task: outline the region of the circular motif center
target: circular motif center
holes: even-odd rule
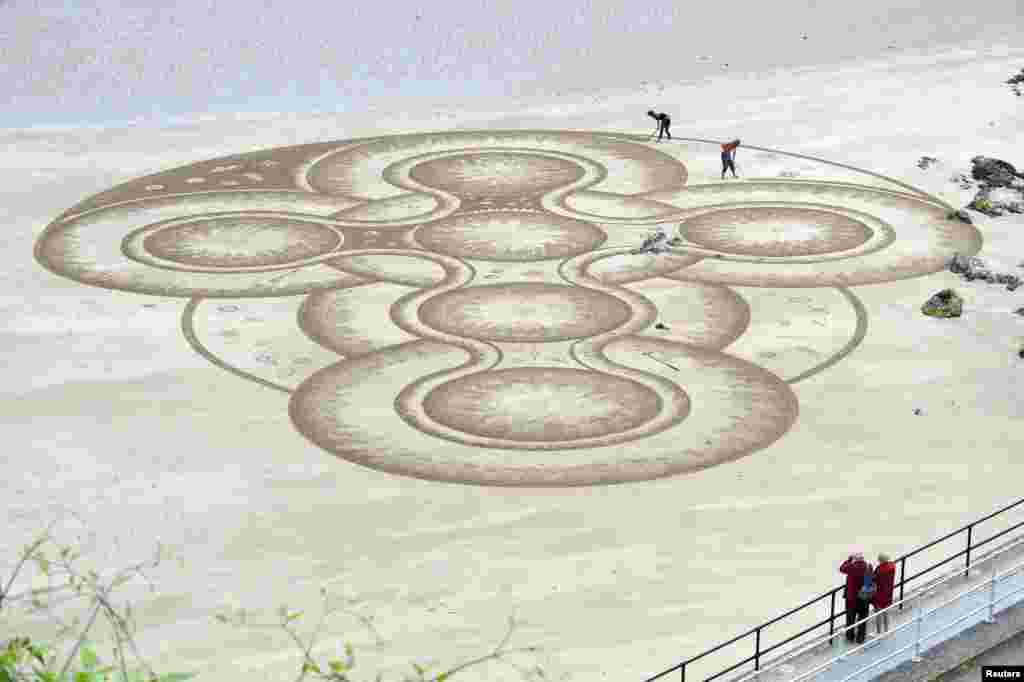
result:
[[[655,416],[660,408],[660,398],[651,390],[632,380],[583,370],[556,368],[516,368],[475,374],[443,384],[427,395],[423,405],[425,412],[436,421],[454,429],[484,437],[525,442],[566,441],[605,436],[636,428]]]
[[[499,261],[526,261],[565,258],[581,254],[598,247],[607,238],[600,229],[586,221],[542,213],[526,213],[500,210],[486,213],[460,213],[424,226],[415,234],[415,239],[426,248],[457,257]]]
[[[191,266],[230,267],[247,267],[270,266],[305,260],[333,251],[341,245],[342,239],[338,233],[328,227],[316,223],[262,216],[238,216],[203,219],[170,225],[147,236],[143,242],[145,251],[158,258]]]
[[[566,160],[534,154],[509,152],[477,152],[426,161],[413,167],[410,171],[411,177],[422,184],[447,191],[459,197],[464,203],[491,202],[514,205],[534,202],[548,192],[565,186],[582,178],[585,173],[584,167]]]
[[[517,283],[469,287],[440,295],[427,301],[419,308],[419,317],[426,325],[454,335],[492,341],[527,342],[559,341],[596,335],[618,327],[632,317],[629,306],[615,297],[597,291],[564,285],[533,283]]]
[[[683,222],[680,227],[681,234],[690,241],[704,247],[722,252],[755,256],[779,257],[824,255],[855,248],[867,242],[872,237],[872,229],[851,218],[831,212],[811,209],[758,207],[717,210],[701,214]]]

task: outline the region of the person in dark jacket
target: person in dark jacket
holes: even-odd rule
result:
[[[862,608],[857,595],[863,585],[865,575],[868,569],[868,565],[862,553],[854,551],[841,565],[839,570],[846,575],[845,601],[846,607],[846,626],[845,637],[847,641],[853,642],[858,635],[861,643],[866,635],[866,622],[862,622],[860,626],[855,630],[852,626],[857,622],[859,613]]]
[[[858,624],[856,630],[856,635],[855,642],[858,644],[863,644],[867,637],[867,620],[869,617],[870,609],[875,593],[875,587],[874,583],[875,569],[869,562],[866,562],[866,568],[861,591],[858,595],[856,615]],[[867,594],[863,593],[870,585],[870,592]]]
[[[648,110],[647,115],[653,118],[657,123],[658,127],[657,132],[659,142],[662,138],[663,134],[670,140],[672,139],[670,128],[671,120],[669,116],[662,112],[657,114],[652,110]]]
[[[878,614],[878,612],[892,605],[895,580],[896,567],[887,554],[881,552],[878,556],[878,565],[875,571],[876,592],[872,602],[876,613],[875,622],[877,635],[887,631],[889,626],[889,612]]]

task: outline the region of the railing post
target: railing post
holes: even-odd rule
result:
[[[972,547],[972,533],[974,524],[973,523],[968,526],[967,531],[967,543],[966,554],[965,571],[964,575],[965,579],[969,576],[970,554]]]
[[[834,625],[836,605],[836,591],[833,591],[831,595],[830,626],[830,634],[829,645],[831,646],[833,643]]]
[[[985,623],[991,624],[995,622],[994,614],[994,610],[996,586],[996,578],[997,568],[993,560],[992,573],[990,581],[989,608],[988,616],[984,620]]]
[[[905,567],[906,557],[902,557],[900,565],[900,587],[899,602],[900,600],[899,608],[902,612],[903,608],[904,590],[904,586],[906,581],[905,574],[906,574]]]
[[[755,633],[755,651],[754,655],[755,671],[759,670],[760,639],[761,631],[761,627],[757,626]]]
[[[923,618],[923,606],[922,602],[924,594],[918,596],[917,609],[916,607],[917,613],[916,618],[917,622],[916,633],[916,639],[914,653],[911,660],[916,663],[923,660],[920,654],[922,637],[921,633]]]
[[[684,662],[681,668],[681,682],[685,682],[686,678],[686,665]]]

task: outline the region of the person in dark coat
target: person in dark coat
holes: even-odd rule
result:
[[[889,613],[887,612],[877,615],[878,612],[892,605],[895,580],[896,567],[887,554],[881,552],[878,556],[879,563],[875,571],[876,592],[872,602],[876,613],[876,635],[887,631],[889,626]]]
[[[861,592],[858,596],[856,612],[857,623],[855,643],[859,644],[863,644],[867,637],[867,620],[869,617],[871,604],[875,595],[874,587],[874,567],[867,561]],[[870,585],[871,591],[865,595],[863,590]]]
[[[664,134],[670,141],[672,138],[670,131],[671,119],[665,112],[656,113],[652,110],[648,110],[647,115],[653,118],[657,123],[658,127],[657,131],[658,137],[659,142]]]
[[[864,636],[862,632],[866,635],[866,622],[861,623],[857,633],[852,626],[858,621],[858,612],[861,607],[859,603],[858,594],[863,584],[865,575],[868,569],[868,565],[862,553],[854,552],[841,565],[839,570],[846,575],[845,601],[846,607],[846,626],[845,637],[847,641],[854,642],[856,635],[861,634],[860,640],[862,643]]]

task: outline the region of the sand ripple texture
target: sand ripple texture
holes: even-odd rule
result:
[[[46,269],[83,284],[187,300],[181,331],[197,353],[255,387],[286,393],[292,423],[309,441],[342,460],[398,475],[477,485],[540,487],[622,483],[690,473],[757,452],[783,437],[799,417],[794,385],[847,360],[868,332],[868,316],[853,287],[936,273],[954,252],[976,254],[982,242],[974,227],[947,218],[950,207],[916,189],[869,172],[800,156],[801,168],[817,162],[827,180],[762,177],[723,181],[686,158],[708,141],[657,145],[626,134],[552,131],[480,131],[413,134],[294,146],[210,160],[131,181],[85,200],[52,221],[36,244],[36,258]],[[765,325],[751,325],[753,292],[802,288],[807,300],[833,307],[831,334],[798,338],[801,354],[770,351]],[[666,254],[635,253],[640,241],[656,227],[678,236],[679,246]],[[787,357],[786,365],[762,366],[762,360]],[[755,147],[785,162],[786,152]]]

